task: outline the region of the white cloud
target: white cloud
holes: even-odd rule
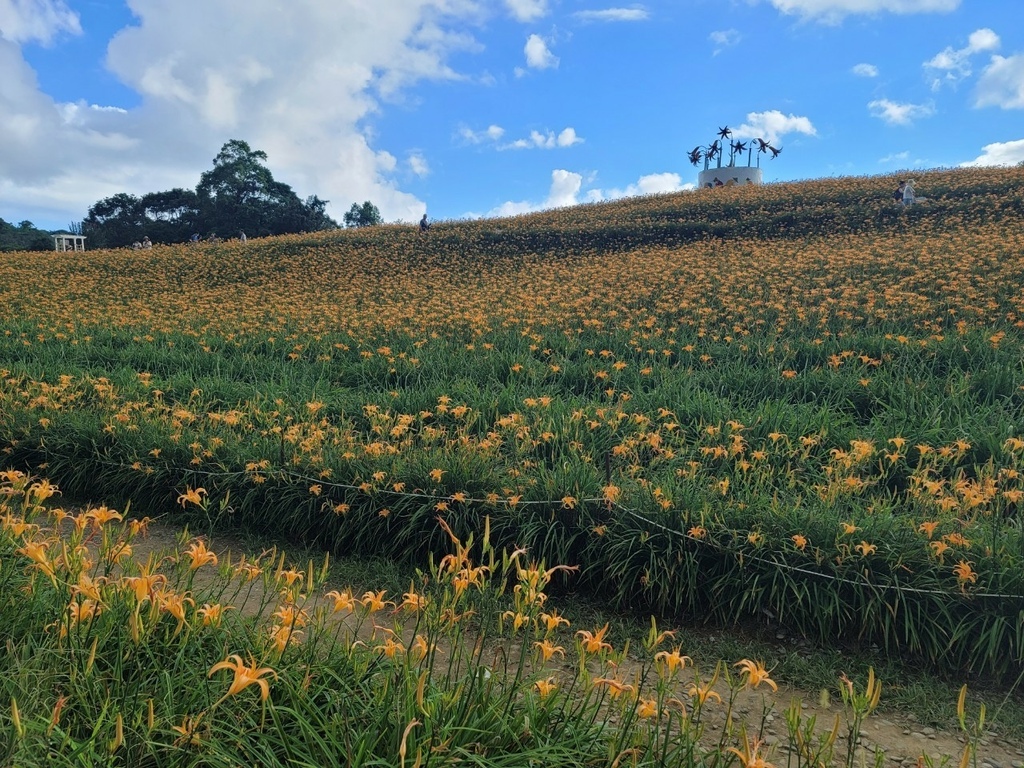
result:
[[[914,121],[918,119],[931,116],[935,110],[931,105],[922,104],[900,103],[894,102],[888,99],[881,99],[868,102],[868,107],[872,115],[891,125],[909,125]]]
[[[1001,43],[998,35],[990,29],[982,28],[974,32],[969,36],[968,45],[960,49],[954,49],[949,46],[922,65],[928,70],[936,70],[938,75],[932,79],[932,89],[938,89],[943,83],[954,84],[970,76],[972,72],[970,57],[977,53],[997,49]]]
[[[622,189],[592,190],[588,192],[588,200],[593,202],[645,195],[670,193],[695,188],[693,183],[683,183],[679,174],[668,172],[641,176],[638,181]]]
[[[852,73],[861,77],[873,78],[878,76],[879,72],[878,68],[874,65],[866,63],[859,63],[851,69]]]
[[[1024,162],[1024,139],[999,143],[994,143],[983,146],[983,154],[973,160],[960,164],[964,167],[971,167],[1005,165],[1015,165]]]
[[[549,149],[569,147],[584,141],[572,127],[567,127],[557,134],[550,130],[544,133],[535,130],[531,131],[529,138],[519,139],[500,147],[500,149],[532,149],[536,148]]]
[[[546,209],[575,205],[579,203],[578,195],[582,186],[583,178],[581,174],[559,169],[555,169],[551,175],[551,183],[547,197],[544,201],[539,203],[527,201],[509,201],[504,203],[488,212],[484,217],[501,217],[514,216]]]
[[[573,14],[574,17],[584,21],[607,22],[626,22],[647,20],[649,16],[648,11],[640,5],[632,8],[611,8],[600,10],[593,10],[579,11]]]
[[[733,130],[733,139],[752,138],[762,138],[771,143],[777,142],[782,136],[792,133],[798,133],[815,137],[818,133],[809,118],[791,114],[787,116],[778,110],[756,113],[747,113],[746,122]]]
[[[978,80],[975,102],[976,107],[996,106],[1005,109],[1017,109],[1024,108],[1024,53],[1008,57],[994,55]]]
[[[458,136],[468,143],[479,144],[488,141],[492,142],[497,141],[504,135],[505,131],[502,127],[492,124],[485,129],[480,131],[474,131],[470,128],[466,126],[459,127]]]
[[[533,21],[544,16],[548,13],[547,0],[505,0],[505,4],[512,16],[517,20],[521,22],[528,22]]]
[[[736,45],[741,39],[740,33],[735,29],[714,31],[709,34],[709,39],[715,46],[714,55],[716,55],[725,48]]]
[[[828,24],[837,24],[848,15],[863,14],[876,14],[884,12],[897,14],[938,13],[951,12],[959,7],[961,0],[769,0],[773,6],[781,12]]]
[[[412,152],[407,159],[410,171],[415,175],[422,178],[427,176],[430,172],[429,164],[423,155],[418,152]]]
[[[552,54],[547,45],[546,41],[537,34],[531,34],[528,39],[524,47],[524,51],[528,67],[538,69],[543,69],[557,67],[559,62],[558,58]]]
[[[903,152],[894,153],[879,159],[879,164],[904,163],[909,159],[910,155],[909,151],[901,151]]]
[[[552,174],[552,182],[546,207],[563,207],[578,204],[578,196],[582,183],[582,178],[580,174],[575,173],[564,170],[554,170]]]
[[[61,0],[0,0],[0,38],[16,43],[36,42],[47,45],[53,42],[54,38],[63,33],[78,35],[82,33],[79,16]]]
[[[426,206],[399,188],[393,175],[401,171],[393,153],[374,146],[365,122],[385,99],[398,101],[409,86],[421,80],[459,78],[447,62],[454,51],[473,50],[476,42],[462,31],[465,19],[477,19],[481,10],[475,0],[406,0],[383,3],[371,14],[352,14],[348,4],[298,0],[284,25],[277,0],[248,0],[245,14],[239,17],[235,0],[178,0],[173,3],[131,2],[135,21],[109,41],[106,64],[113,75],[140,96],[141,104],[126,111],[103,109],[86,103],[60,104],[41,91],[36,77],[13,40],[48,40],[59,31],[77,31],[77,17],[55,0],[0,0],[0,210],[14,210],[26,218],[65,222],[82,218],[91,203],[118,192],[139,194],[176,187],[193,187],[224,141],[237,137],[266,152],[275,178],[290,185],[301,198],[314,193],[331,202],[328,211],[337,220],[353,201],[373,200],[387,220],[416,220]]]
[[[584,191],[584,178],[581,174],[564,170],[554,170],[547,197],[542,202],[526,201],[508,201],[486,213],[484,217],[502,217],[519,215],[554,208],[576,205],[582,202],[601,202],[632,196],[667,193],[691,189],[696,185],[689,183],[682,184],[679,174],[668,172],[641,176],[638,181],[622,189],[606,189],[594,188]],[[480,218],[479,214],[469,213],[467,217]]]

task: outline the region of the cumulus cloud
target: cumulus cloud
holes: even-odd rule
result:
[[[944,13],[953,11],[959,7],[961,0],[768,0],[774,7],[784,13],[798,16],[806,20],[812,20],[827,24],[839,24],[846,16],[858,14],[876,14],[884,12],[899,14],[932,13]]]
[[[932,79],[932,88],[937,89],[944,84],[955,84],[972,74],[971,62],[970,57],[978,53],[997,49],[1001,43],[998,35],[990,29],[984,28],[975,31],[969,37],[967,46],[959,49],[954,49],[949,46],[929,60],[923,63],[926,70],[933,70],[935,74]]]
[[[508,201],[498,206],[487,213],[484,217],[501,217],[514,216],[541,210],[575,205],[580,202],[578,197],[583,181],[583,175],[561,169],[552,170],[550,187],[546,198],[543,202],[520,201]]]
[[[975,101],[975,107],[996,106],[1005,109],[1024,109],[1024,53],[1008,57],[994,55],[978,80]]]
[[[695,188],[693,183],[683,183],[678,173],[666,172],[641,176],[638,181],[621,189],[614,188],[607,190],[596,189],[588,192],[588,201],[594,202],[645,195],[669,193]]]
[[[648,10],[640,6],[629,8],[611,8],[600,10],[588,10],[575,12],[573,16],[581,21],[606,22],[621,22],[642,21],[649,18]]]
[[[638,181],[621,189],[614,188],[606,190],[592,188],[584,191],[585,179],[581,174],[565,170],[553,170],[551,178],[551,184],[546,198],[541,201],[512,201],[506,202],[486,213],[484,217],[498,217],[513,216],[555,208],[575,205],[585,202],[599,202],[640,195],[667,193],[692,189],[696,186],[691,183],[684,184],[678,174],[669,172],[652,174],[641,176]],[[467,214],[473,218],[480,218],[479,214]]]
[[[817,131],[807,116],[785,115],[780,110],[771,110],[764,112],[747,114],[746,122],[733,130],[734,139],[749,138],[762,138],[771,143],[775,143],[786,134],[798,133],[810,136],[817,136]]]
[[[741,36],[737,29],[731,29],[714,31],[709,34],[709,40],[714,44],[715,48],[713,54],[716,55],[724,49],[735,45],[740,41]]]
[[[528,22],[533,21],[544,16],[548,13],[547,0],[505,0],[505,5],[512,16],[517,20],[523,22]]]
[[[852,73],[860,77],[874,78],[878,76],[879,72],[878,68],[874,65],[866,63],[859,63],[851,69]]]
[[[61,0],[0,0],[0,38],[15,43],[37,42],[47,46],[63,33],[79,36],[82,32],[79,16]]]
[[[173,3],[132,3],[136,21],[118,33],[108,45],[106,65],[113,75],[142,98],[140,106],[127,110],[109,110],[85,103],[59,104],[43,92],[15,40],[59,40],[57,33],[77,31],[78,18],[57,0],[0,0],[0,181],[0,206],[58,222],[81,218],[91,203],[117,192],[139,194],[178,186],[193,187],[223,142],[236,137],[265,152],[274,175],[302,196],[314,193],[332,202],[328,212],[336,218],[355,200],[373,199],[386,219],[413,220],[424,212],[424,203],[399,189],[393,174],[400,170],[393,154],[374,146],[362,121],[419,80],[459,78],[447,62],[452,53],[476,47],[460,22],[480,14],[475,0],[386,0],[371,14],[352,14],[346,4],[295,0],[284,25],[275,0],[250,0],[242,17],[231,0],[179,0]]]
[[[422,178],[428,176],[430,172],[429,164],[425,157],[420,152],[412,152],[407,159],[409,170],[416,176]]]
[[[961,164],[962,167],[973,167],[1007,165],[1013,165],[1024,163],[1024,139],[990,144],[983,146],[981,155],[973,160]]]
[[[584,141],[572,127],[567,127],[556,135],[553,131],[541,132],[535,130],[531,132],[529,138],[519,139],[502,146],[501,149],[549,149],[569,147]]]
[[[476,131],[466,126],[459,127],[458,135],[463,141],[473,144],[478,144],[486,142],[494,142],[500,140],[505,133],[505,129],[497,125],[493,124],[480,131]]]
[[[544,69],[557,67],[559,63],[558,57],[554,56],[548,47],[547,43],[543,38],[536,34],[531,34],[527,40],[524,50],[527,66],[536,69]]]
[[[888,99],[881,99],[868,102],[868,108],[872,115],[891,125],[911,125],[915,120],[931,116],[935,110],[931,105],[923,104],[901,103],[895,102]]]

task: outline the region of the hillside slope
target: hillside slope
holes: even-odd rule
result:
[[[131,500],[134,508],[186,515],[174,500],[200,485],[210,493],[201,514],[337,549],[418,560],[445,547],[434,520],[440,513],[462,537],[489,523],[496,542],[527,547],[537,559],[584,566],[575,584],[620,606],[724,624],[766,615],[820,642],[851,636],[939,664],[995,672],[1017,669],[1024,660],[1024,363],[1023,168],[938,171],[916,176],[927,202],[905,210],[891,203],[892,177],[842,179],[654,196],[499,220],[437,223],[426,235],[411,227],[389,226],[250,241],[123,251],[0,255],[0,448],[10,465],[45,473],[71,496]]]

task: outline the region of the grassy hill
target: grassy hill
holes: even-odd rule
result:
[[[47,476],[72,497],[131,500],[135,510],[197,514],[174,501],[200,485],[208,492],[200,516],[355,552],[421,561],[448,546],[438,515],[463,539],[488,524],[497,545],[525,547],[536,560],[582,566],[572,583],[622,607],[726,624],[765,614],[818,641],[852,636],[938,664],[990,672],[1018,669],[1024,659],[1024,541],[1020,513],[1024,451],[1024,168],[933,171],[914,175],[924,203],[904,210],[889,198],[898,177],[845,178],[689,192],[576,207],[508,219],[437,223],[427,234],[402,225],[140,251],[0,255],[0,447],[6,464]]]

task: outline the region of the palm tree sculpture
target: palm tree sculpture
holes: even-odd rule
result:
[[[735,165],[735,160],[736,156],[742,156],[743,153],[747,151],[747,145],[745,142],[737,141],[730,142],[730,154],[729,165],[730,167]],[[749,159],[748,164],[749,166]]]
[[[718,129],[718,138],[709,145],[698,145],[686,155],[688,159],[695,168],[703,160],[705,172],[709,169],[710,164],[717,159],[717,167],[722,168],[726,141],[729,140],[729,155],[727,167],[734,167],[737,157],[741,157],[743,153],[747,152],[747,166],[751,165],[752,156],[756,148],[756,166],[760,168],[760,155],[770,152],[772,159],[776,158],[782,150],[771,145],[769,141],[759,138],[753,139],[748,142],[738,141],[731,141],[732,131],[727,125]]]
[[[722,147],[719,141],[717,140],[706,146],[699,145],[689,152],[687,156],[692,165],[697,166],[703,159],[704,165],[704,170],[708,170],[709,163],[717,158],[718,160],[718,167],[721,167]]]
[[[717,158],[717,167],[722,168],[722,159],[724,152],[724,146],[723,142],[730,137],[732,133],[728,126],[720,128],[718,134],[719,138],[708,145],[699,145],[689,152],[687,156],[692,165],[697,166],[703,159],[704,165],[704,171],[708,170],[710,162]],[[734,147],[730,154],[730,166],[732,163],[732,157],[735,151]]]
[[[760,167],[760,155],[770,152],[774,152],[773,157],[777,155],[780,150],[776,150],[769,142],[761,138],[758,138],[751,141],[748,151],[748,166],[750,165],[751,155],[756,143],[757,151],[757,167]]]

